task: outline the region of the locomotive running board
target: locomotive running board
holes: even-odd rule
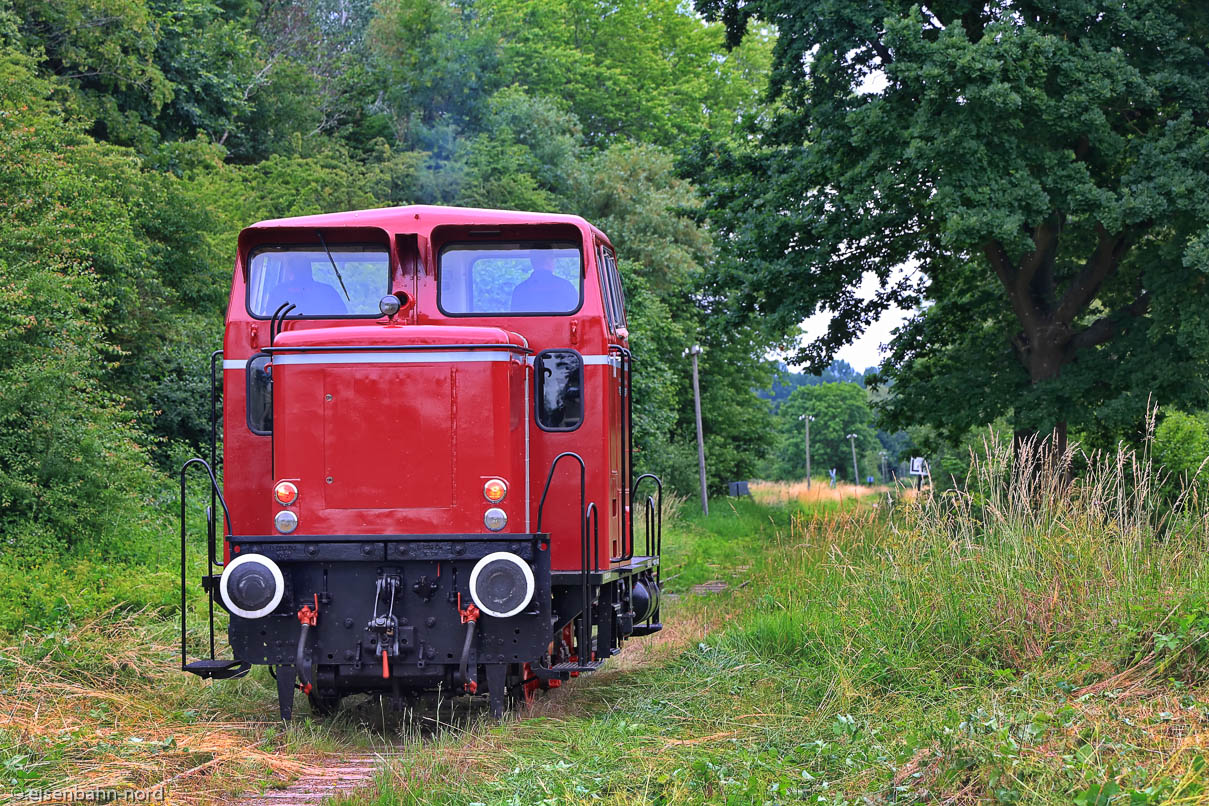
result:
[[[660,558],[657,556],[634,557],[622,564],[614,565],[607,569],[589,571],[586,575],[590,585],[600,585],[615,581],[658,567]],[[553,584],[566,585],[579,584],[585,575],[578,570],[551,571],[551,579]]]
[[[663,627],[661,621],[656,623],[635,625],[630,637],[643,637],[661,631]]]

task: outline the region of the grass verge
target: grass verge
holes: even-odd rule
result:
[[[397,751],[375,790],[347,799],[346,804],[479,803],[1075,803],[1085,805],[1206,802],[1204,756],[1209,743],[1207,514],[1195,500],[1163,500],[1145,460],[1127,454],[1081,458],[1085,473],[1068,485],[1063,463],[1021,463],[994,453],[978,463],[965,491],[898,501],[823,501],[772,507],[749,501],[717,501],[711,518],[684,514],[666,534],[667,630],[631,645],[607,670],[549,693],[512,722],[491,726],[474,710],[378,719],[373,704],[350,709],[333,722],[278,727],[268,678],[212,685],[176,673],[171,615],[151,607],[14,638],[0,653],[0,751],[12,791],[64,782],[145,788],[167,780],[174,801],[203,803],[286,779],[326,752],[388,746]]]
[[[379,792],[348,800],[356,804],[471,803],[986,803],[1121,804],[1206,802],[1205,753],[1209,743],[1209,692],[1205,677],[1209,640],[1205,513],[1187,502],[1174,506],[1153,494],[1154,475],[1144,460],[1124,455],[1080,457],[1086,472],[1068,485],[1065,456],[1041,464],[994,453],[977,464],[966,491],[879,507],[767,509],[747,502],[716,508],[713,518],[687,520],[670,562],[681,572],[673,587],[729,573],[747,583],[710,596],[682,597],[670,622],[678,626],[643,662],[580,681],[531,709],[522,721],[446,736],[394,763]]]

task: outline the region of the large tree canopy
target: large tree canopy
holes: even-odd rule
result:
[[[801,349],[796,358],[818,368],[890,305],[917,309],[897,335],[884,374],[895,385],[885,409],[893,425],[929,422],[951,436],[1006,414],[1020,431],[1071,426],[1108,436],[1139,422],[1150,394],[1163,402],[1202,407],[1208,400],[1204,371],[1209,352],[1209,311],[1203,303],[1209,265],[1209,5],[1172,0],[1031,2],[1022,0],[911,2],[907,0],[697,0],[699,11],[726,22],[731,43],[740,41],[753,18],[776,25],[779,33],[770,90],[776,111],[752,124],[753,136],[730,147],[703,143],[688,162],[710,198],[710,217],[737,257],[715,279],[742,311],[790,333],[804,317],[826,307],[836,314],[826,335]],[[869,299],[858,291],[874,277],[879,291]]]

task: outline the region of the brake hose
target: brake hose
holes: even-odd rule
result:
[[[481,616],[479,608],[473,604],[467,605],[464,609],[460,607],[461,601],[460,593],[458,597],[459,613],[462,622],[467,625],[467,629],[460,664],[460,677],[472,694],[477,690],[477,683],[471,680],[468,673],[469,658],[474,636],[477,619]]]
[[[302,689],[304,693],[310,693],[312,686],[309,676],[309,671],[305,663],[305,649],[307,637],[311,626],[307,623],[303,622],[301,626],[299,639],[296,652],[296,667],[298,676],[302,684]]]
[[[463,682],[469,683],[468,668],[469,658],[475,631],[476,622],[473,619],[467,622],[467,629],[461,657],[460,668],[460,675]]]

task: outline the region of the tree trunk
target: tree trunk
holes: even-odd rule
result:
[[[1059,379],[1064,364],[1070,359],[1070,330],[1062,325],[1046,323],[1020,335],[1018,339],[1019,356],[1030,376],[1030,385],[1034,387]],[[1031,473],[1036,474],[1048,470],[1047,464],[1059,462],[1062,466],[1060,484],[1066,487],[1072,480],[1071,467],[1063,461],[1068,445],[1067,423],[1064,419],[1047,425],[1051,428],[1044,433],[1034,426],[1019,427],[1014,431],[1013,448],[1016,461],[1032,461]]]

